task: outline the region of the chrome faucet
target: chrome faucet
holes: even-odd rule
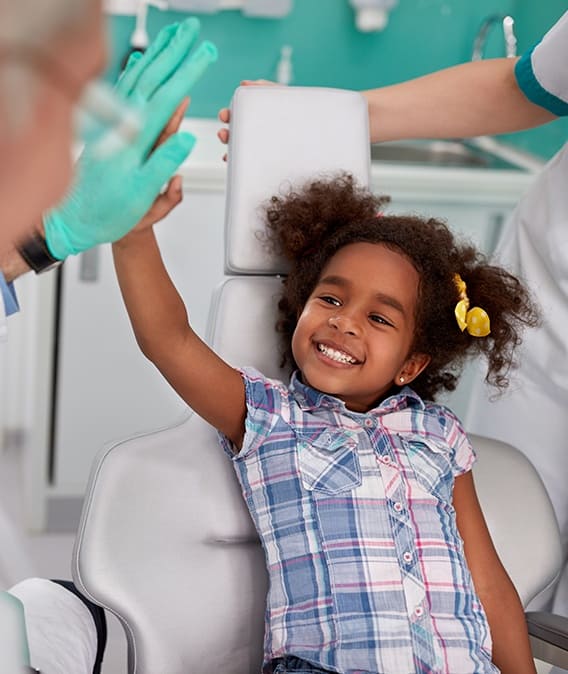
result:
[[[471,61],[482,60],[488,33],[494,24],[498,23],[502,24],[506,55],[508,59],[516,56],[517,40],[514,31],[514,20],[511,15],[494,14],[487,17],[482,23],[474,41]]]

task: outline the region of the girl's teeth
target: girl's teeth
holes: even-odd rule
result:
[[[318,349],[325,355],[329,358],[335,361],[345,363],[350,363],[352,364],[356,362],[355,359],[342,352],[336,350],[332,348],[319,344]]]

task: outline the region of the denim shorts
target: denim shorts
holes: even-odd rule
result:
[[[323,669],[318,666],[297,657],[288,655],[274,660],[272,661],[273,671],[272,669],[273,674],[334,674],[332,671]]]

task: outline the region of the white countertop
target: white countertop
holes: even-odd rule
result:
[[[371,186],[375,192],[412,201],[458,203],[464,202],[497,205],[510,205],[516,203],[535,175],[525,171],[499,169],[444,167],[383,162],[373,162],[371,166]],[[223,125],[216,119],[186,118],[182,125],[182,130],[192,132],[198,139],[192,154],[180,169],[186,190],[221,191],[225,188],[227,165],[222,159],[226,149],[217,138],[217,132]]]

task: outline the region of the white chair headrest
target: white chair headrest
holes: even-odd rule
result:
[[[361,186],[368,186],[370,181],[370,152],[367,103],[361,93],[336,89],[308,87],[250,86],[237,88],[231,103],[231,125],[228,158],[227,196],[225,221],[226,255],[226,273],[247,274],[275,274],[286,272],[286,262],[268,253],[258,234],[264,229],[261,204],[275,194],[286,193],[292,185],[297,186],[310,179],[332,175],[342,171],[350,172]]]

